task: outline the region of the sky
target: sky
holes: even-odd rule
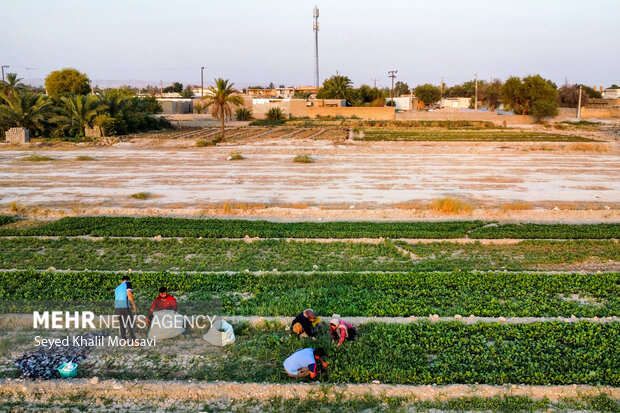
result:
[[[439,84],[441,77],[448,86],[473,79],[476,73],[483,79],[540,74],[560,85],[566,82],[608,87],[613,83],[620,84],[620,1],[616,0],[336,0],[179,0],[175,2],[160,0],[0,0],[3,17],[0,26],[0,64],[10,66],[5,71],[18,73],[22,78],[40,82],[52,70],[73,67],[87,74],[94,85],[108,82],[166,84],[175,81],[200,85],[202,65],[206,86],[216,77],[228,78],[239,87],[254,85],[312,85],[314,81],[314,35],[312,29],[312,9],[316,3],[320,11],[319,52],[320,81],[336,73],[349,76],[356,86],[366,84],[384,87],[390,85],[389,70],[398,70],[397,79],[414,86],[425,83]]]

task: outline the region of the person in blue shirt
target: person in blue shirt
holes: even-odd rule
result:
[[[323,368],[327,368],[328,364],[323,359],[326,354],[325,350],[321,348],[314,349],[312,348],[305,348],[297,351],[290,356],[284,361],[283,366],[285,371],[289,377],[297,378],[301,378],[309,376],[314,380],[318,375],[317,363],[320,363]]]
[[[119,318],[120,334],[122,339],[127,339],[127,331],[131,339],[135,341],[135,336],[133,327],[134,325],[134,313],[136,313],[136,306],[133,297],[131,280],[130,282],[130,277],[126,275],[122,277],[122,282],[115,290],[115,313]],[[129,307],[130,303],[133,308],[133,314]]]

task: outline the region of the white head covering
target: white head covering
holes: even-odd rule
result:
[[[338,318],[333,318],[332,320],[331,318],[330,324],[335,325],[337,328],[340,324],[340,323]]]

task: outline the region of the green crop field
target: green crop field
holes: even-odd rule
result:
[[[131,273],[136,296],[146,306],[155,297],[160,285],[166,285],[171,292],[187,301],[220,300],[224,314],[279,316],[294,315],[302,309],[311,307],[321,314],[337,313],[346,316],[383,316],[398,317],[438,315],[517,316],[523,317],[540,316],[554,317],[558,316],[603,317],[620,315],[620,273],[582,274],[433,272],[435,273],[318,273],[314,274],[266,273],[258,275],[251,273],[147,273]],[[113,291],[123,274],[111,272],[47,272],[17,271],[0,273],[0,300],[5,300],[1,307],[9,307],[10,301],[49,300],[72,302],[113,300]]]
[[[24,228],[5,225],[15,221],[13,217],[3,216],[4,221],[0,219],[0,236],[82,236],[80,235],[127,237],[177,237],[232,238],[254,237],[269,238],[409,238],[443,239],[458,238],[468,236],[472,238],[485,238],[598,239],[620,238],[620,223],[605,224],[500,224],[492,222],[472,221],[402,222],[278,222],[255,220],[212,219],[196,219],[149,217],[138,218],[97,216],[89,217],[68,217],[57,220],[35,222]]]

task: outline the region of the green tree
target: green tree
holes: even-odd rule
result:
[[[172,82],[174,83],[170,86],[163,88],[162,92],[163,91],[165,93],[182,93],[183,89],[183,84],[179,82]]]
[[[193,93],[192,88],[190,85],[187,85],[183,91],[181,92],[181,96],[184,98],[191,98],[193,97]]]
[[[211,108],[211,113],[214,119],[220,119],[221,123],[221,138],[224,138],[225,130],[225,121],[226,117],[232,117],[232,108],[243,104],[243,100],[241,96],[238,95],[238,91],[233,88],[234,83],[229,83],[228,79],[217,78],[219,79],[215,79],[215,86],[208,89],[204,98],[205,106]]]
[[[41,94],[36,94],[24,91],[17,91],[10,95],[0,94],[0,126],[8,128],[13,127],[21,127],[29,129],[30,131],[41,130],[45,127],[45,123],[49,116],[52,110],[51,101],[45,96]]]
[[[65,131],[72,131],[83,135],[86,127],[92,127],[95,119],[105,107],[96,95],[75,95],[63,96],[60,98],[61,106],[58,115],[51,120],[58,124],[59,128]]]
[[[49,96],[56,99],[63,95],[68,94],[86,95],[91,92],[90,79],[84,74],[73,68],[65,68],[59,71],[53,71],[46,77],[45,82],[46,91]]]
[[[481,85],[479,85],[479,99],[487,106],[491,112],[495,111],[501,99],[501,94],[502,82],[497,79],[490,83],[484,83]]]
[[[318,91],[317,96],[318,99],[347,99],[349,93],[351,88],[352,82],[347,76],[335,75],[327,79],[323,83],[323,87]]]
[[[410,89],[407,83],[402,82],[398,80],[395,84],[395,86],[394,90],[395,96],[399,96],[410,93]]]
[[[5,81],[0,81],[0,91],[9,96],[18,91],[22,91],[26,89],[25,85],[21,82],[22,78],[18,78],[16,73],[7,73]]]
[[[543,78],[539,75],[532,75],[521,79],[518,77],[510,77],[502,87],[501,92],[502,99],[505,105],[515,111],[524,115],[529,114],[535,116],[540,120],[545,117],[550,116],[554,116],[557,112],[557,97],[558,95],[557,86],[552,82]]]
[[[434,104],[440,99],[441,91],[439,87],[427,83],[422,85],[417,86],[414,91],[416,97],[420,98],[425,104]]]

